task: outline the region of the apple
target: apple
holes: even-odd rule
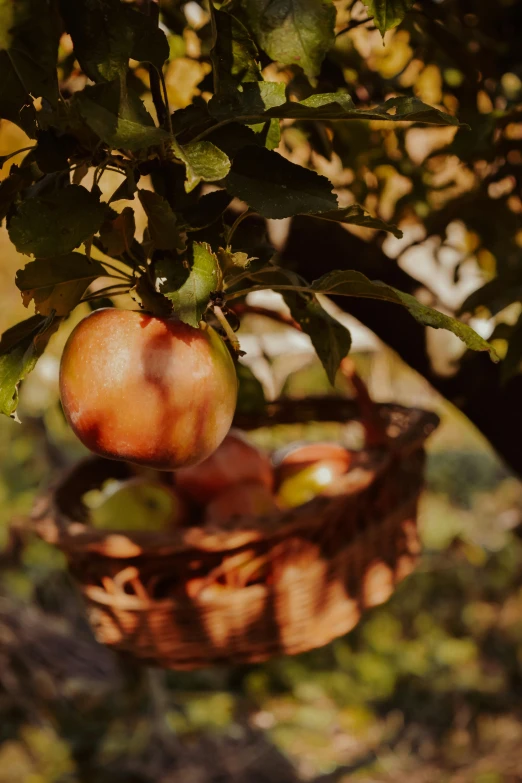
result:
[[[351,461],[351,454],[343,447],[338,444],[326,443],[312,443],[294,447],[284,456],[279,465],[277,473],[279,484],[277,494],[277,501],[282,508],[291,508],[304,504],[321,493],[349,469]]]
[[[230,486],[213,499],[206,507],[205,523],[209,525],[217,524],[228,521],[235,517],[247,516],[256,517],[270,515],[278,510],[278,506],[271,492],[265,484],[254,481],[250,481]]]
[[[181,469],[175,473],[175,483],[177,488],[193,500],[200,503],[206,503],[227,488],[242,482],[257,482],[266,487],[267,491],[272,490],[274,480],[272,467],[269,457],[261,452],[249,443],[240,433],[234,431],[229,433],[214,453],[204,461],[195,466]]]
[[[280,481],[300,472],[304,468],[317,464],[328,466],[337,477],[347,472],[351,463],[351,453],[345,448],[339,444],[327,442],[296,444],[286,449],[283,457],[278,461],[277,474]]]
[[[170,470],[202,462],[220,445],[230,428],[237,400],[237,379],[233,361],[223,341],[211,327],[194,328],[173,318],[161,318],[135,311],[104,308],[93,312],[78,324],[67,341],[60,365],[60,394],[65,416],[76,435],[87,448],[99,455],[164,470]]]
[[[143,478],[134,478],[123,482],[115,481],[111,482],[102,490],[95,490],[85,494],[84,501],[90,511],[90,520],[93,527],[109,530],[141,530],[156,531],[167,530],[184,522],[186,511],[183,501],[169,486]]]

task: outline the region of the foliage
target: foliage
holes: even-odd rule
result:
[[[364,130],[376,122],[391,128],[420,123],[451,128],[465,134],[452,105],[429,105],[407,89],[354,101],[344,83],[324,84],[324,68],[345,55],[342,31],[347,8],[330,0],[275,0],[269,3],[244,0],[200,7],[204,22],[197,31],[188,29],[174,3],[130,3],[119,0],[22,0],[18,4],[0,3],[0,61],[6,77],[0,91],[0,117],[18,125],[34,142],[0,185],[0,215],[5,216],[10,239],[18,251],[33,257],[15,279],[27,307],[33,301],[38,314],[53,319],[53,329],[82,301],[106,300],[130,292],[143,308],[161,315],[171,314],[195,326],[212,315],[216,294],[225,305],[262,287],[285,291],[286,301],[302,329],[309,334],[331,381],[350,346],[350,335],[323,310],[316,293],[379,298],[402,306],[422,324],[452,330],[471,350],[486,351],[496,360],[495,351],[468,326],[417,301],[414,297],[349,270],[350,260],[340,259],[343,269],[325,279],[318,264],[315,284],[307,281],[299,271],[280,266],[266,239],[258,243],[253,229],[236,230],[242,217],[253,214],[274,220],[302,215],[401,236],[399,229],[365,206],[339,201],[333,181],[312,166],[296,163],[285,149],[286,134],[301,127],[326,134],[335,147],[351,127]],[[3,412],[13,413],[18,383],[31,370],[46,341],[39,337],[37,350],[25,333],[16,351],[8,337],[1,344]],[[203,98],[192,91],[172,114],[172,74],[181,62],[184,38],[190,33],[193,44],[192,62],[199,68]],[[382,34],[407,18],[411,2],[367,2],[368,11]],[[102,195],[101,181],[108,171],[120,173],[122,181],[108,202]],[[135,215],[139,205],[148,221],[142,240],[138,240]],[[233,196],[248,206],[248,212],[239,216],[229,208]],[[206,61],[211,63],[211,78],[202,78]]]

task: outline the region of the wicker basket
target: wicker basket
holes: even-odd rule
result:
[[[121,479],[133,474],[131,465],[92,457],[80,463],[36,504],[32,518],[39,534],[62,549],[87,601],[90,620],[99,641],[144,661],[167,668],[193,669],[221,663],[259,662],[278,654],[295,654],[323,645],[354,628],[364,610],[388,599],[397,583],[412,571],[420,550],[416,526],[417,504],[423,481],[424,441],[439,423],[436,414],[392,405],[377,405],[373,411],[387,433],[387,445],[369,445],[356,455],[354,467],[333,485],[328,496],[316,498],[303,506],[262,519],[245,519],[214,529],[192,527],[170,532],[111,533],[89,527],[88,512],[81,500],[84,493],[112,477]],[[348,421],[359,417],[356,402],[330,397],[273,403],[262,418],[238,417],[236,423],[247,430],[263,424],[317,420]]]

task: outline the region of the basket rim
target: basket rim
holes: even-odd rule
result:
[[[142,555],[170,555],[189,552],[217,552],[234,551],[265,540],[273,546],[281,539],[316,526],[319,517],[334,504],[341,503],[349,496],[355,496],[365,491],[386,469],[393,458],[402,458],[422,448],[425,441],[438,425],[439,417],[434,412],[388,403],[374,404],[380,415],[390,423],[394,414],[402,415],[402,427],[394,425],[395,429],[389,436],[388,445],[363,449],[354,460],[354,468],[331,485],[329,494],[317,497],[298,508],[280,511],[261,518],[235,517],[231,523],[213,529],[200,525],[165,531],[111,531],[93,528],[87,523],[73,519],[59,503],[60,494],[85,470],[96,464],[107,470],[104,480],[110,477],[112,468],[121,475],[122,470],[132,476],[132,468],[128,464],[95,456],[87,456],[59,477],[35,503],[31,516],[31,522],[38,535],[49,543],[56,545],[69,556],[76,556],[86,553],[98,554],[117,559],[125,559]],[[314,400],[328,401],[330,405],[337,398],[323,397]],[[356,416],[348,415],[346,422],[355,420]],[[311,403],[310,398],[302,402]]]

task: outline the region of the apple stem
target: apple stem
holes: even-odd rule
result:
[[[235,352],[239,354],[241,350],[239,342],[235,334],[227,320],[222,310],[219,306],[215,305],[213,307],[213,311],[215,315],[223,329]]]

